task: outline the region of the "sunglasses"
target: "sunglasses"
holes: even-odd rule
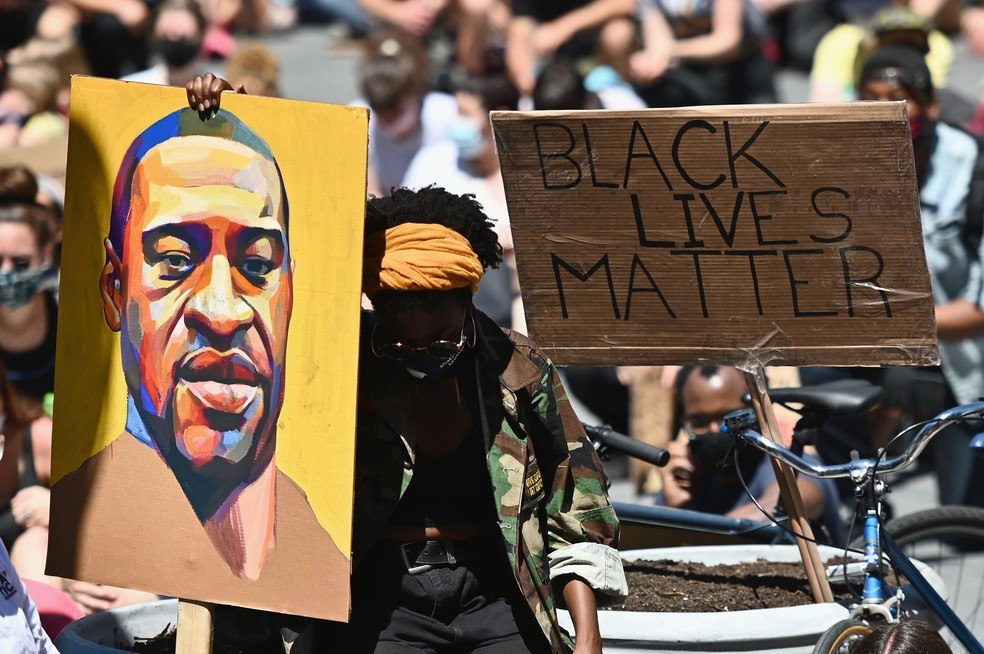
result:
[[[437,339],[421,347],[415,347],[398,341],[386,343],[379,343],[376,337],[378,323],[373,329],[371,339],[372,351],[376,356],[402,362],[410,359],[419,352],[423,352],[436,359],[446,359],[452,357],[461,352],[466,343],[465,326],[468,317],[467,313],[463,320],[461,331],[458,340]]]

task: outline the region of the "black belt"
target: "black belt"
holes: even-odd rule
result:
[[[394,543],[399,551],[399,555],[409,574],[414,575],[421,574],[436,567],[453,566],[469,560],[475,560],[489,555],[491,542],[484,537],[460,541],[444,540],[432,540],[409,543]]]

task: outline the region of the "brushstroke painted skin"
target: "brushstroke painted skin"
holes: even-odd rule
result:
[[[126,231],[121,275],[125,305],[122,312],[123,352],[127,385],[143,414],[150,414],[151,435],[164,453],[174,448],[196,468],[270,460],[277,417],[282,404],[287,333],[292,303],[292,275],[279,177],[274,165],[244,145],[214,137],[195,136],[170,139],[151,150],[140,163],[134,177],[130,216]]]

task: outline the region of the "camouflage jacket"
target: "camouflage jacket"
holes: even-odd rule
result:
[[[570,651],[571,641],[558,625],[551,579],[574,574],[594,587],[600,606],[624,598],[627,586],[616,549],[619,526],[609,499],[604,471],[568,400],[555,367],[529,339],[501,328],[476,310],[475,317],[477,335],[475,373],[481,396],[479,412],[485,424],[486,452],[500,531],[517,583],[555,653]],[[363,324],[356,463],[353,559],[356,567],[387,523],[414,474],[414,438],[407,373],[393,363],[374,358],[367,346],[374,316],[367,312]]]

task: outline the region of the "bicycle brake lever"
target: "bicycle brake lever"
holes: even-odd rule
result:
[[[724,423],[722,426],[722,432],[730,434],[740,437],[743,430],[753,427],[757,425],[757,418],[753,410],[749,409],[744,409],[732,412],[724,416]]]

